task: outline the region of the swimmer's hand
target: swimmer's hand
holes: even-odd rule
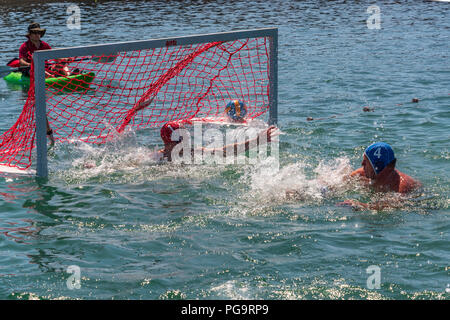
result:
[[[47,135],[50,141],[51,146],[53,146],[55,144],[55,140],[53,136],[53,133],[52,133],[48,135]]]
[[[300,195],[300,193],[298,191],[294,190],[287,190],[285,194],[286,196],[286,198],[291,199],[295,199],[299,197]]]
[[[350,207],[354,210],[356,211],[363,210],[382,210],[392,208],[401,208],[402,206],[402,202],[396,202],[398,203],[391,202],[387,200],[368,203],[364,203],[354,200],[346,200],[344,201],[336,204],[339,206],[346,207]]]
[[[367,209],[369,208],[369,205],[365,203],[360,202],[355,200],[351,200],[349,199],[342,202],[337,203],[336,205],[338,206],[345,207],[350,207],[355,211]]]
[[[280,135],[280,130],[276,127],[272,125],[266,130],[267,138],[267,142],[271,142],[274,137]]]
[[[95,163],[92,161],[87,161],[83,163],[83,167],[86,169],[91,169],[97,167]]]

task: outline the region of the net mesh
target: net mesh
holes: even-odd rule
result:
[[[223,117],[225,106],[230,100],[239,99],[247,105],[247,120],[265,115],[269,108],[269,38],[262,37],[225,42],[215,42],[181,46],[169,41],[165,47],[123,52],[108,56],[96,56],[71,57],[46,61],[46,73],[51,74],[46,80],[46,102],[48,122],[57,142],[67,142],[78,140],[90,143],[104,143],[116,134],[130,128],[134,130],[152,127],[161,127],[166,121],[219,118]],[[17,122],[0,137],[0,163],[13,167],[24,168],[31,167],[32,152],[35,146],[35,101],[33,77],[33,70],[31,70],[30,87],[27,100]],[[68,70],[72,75],[66,76]]]

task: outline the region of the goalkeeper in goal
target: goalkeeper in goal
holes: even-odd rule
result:
[[[193,148],[189,147],[191,156],[187,155],[191,160],[197,154],[207,154],[225,157],[232,156],[236,156],[241,152],[248,152],[252,147],[262,145],[271,142],[274,137],[279,134],[279,130],[275,126],[271,126],[266,129],[261,131],[256,138],[246,140],[242,142],[238,142],[220,147],[214,148],[199,147]],[[162,161],[163,160],[171,161],[182,158],[186,160],[186,155],[182,154],[186,151],[186,145],[190,147],[190,144],[183,144],[183,130],[186,130],[183,122],[170,121],[164,124],[160,130],[161,138],[164,144],[164,148],[158,151],[158,160]]]

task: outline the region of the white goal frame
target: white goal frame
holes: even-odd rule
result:
[[[96,56],[116,54],[118,52],[158,48],[173,45],[186,45],[211,42],[216,41],[231,41],[248,38],[265,37],[269,38],[269,44],[270,48],[269,55],[269,124],[277,124],[278,118],[278,28],[265,28],[259,29],[206,34],[178,37],[114,43],[58,49],[36,51],[33,56],[35,88],[36,124],[36,150],[37,154],[36,173],[38,177],[48,177],[47,149],[46,120],[45,62],[46,60],[77,56]]]

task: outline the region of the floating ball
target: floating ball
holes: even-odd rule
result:
[[[233,100],[226,105],[225,112],[229,118],[233,120],[234,121],[243,121],[247,113],[247,108],[244,102],[237,100]]]

